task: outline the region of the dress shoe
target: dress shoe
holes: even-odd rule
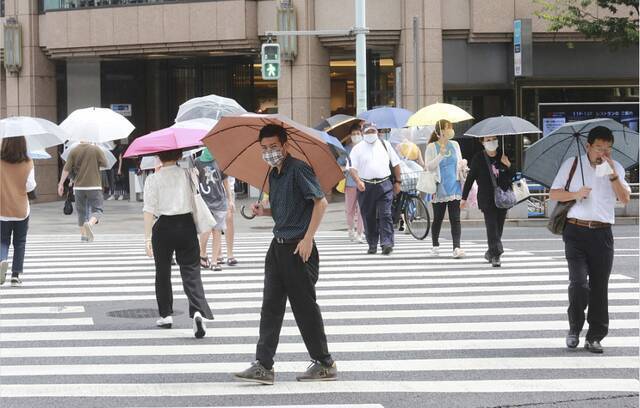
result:
[[[604,350],[603,349],[599,341],[598,340],[588,341],[590,340],[585,340],[585,344],[584,346],[589,352],[598,354],[602,354]]]
[[[579,343],[579,333],[575,333],[570,331],[569,332],[566,337],[566,344],[568,348],[572,348],[572,349],[577,347]]]
[[[393,251],[393,247],[391,246],[383,246],[382,249],[382,255],[388,255],[392,253]]]

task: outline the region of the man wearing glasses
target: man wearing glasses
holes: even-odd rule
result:
[[[600,342],[607,335],[609,322],[608,309],[608,282],[612,267],[614,252],[611,226],[615,221],[614,207],[617,200],[626,205],[630,199],[630,188],[624,178],[625,174],[624,168],[616,161],[612,160],[611,153],[614,138],[610,129],[598,125],[589,132],[586,149],[588,154],[582,156],[581,161],[571,158],[562,165],[551,187],[550,199],[562,202],[577,200],[568,213],[566,226],[563,233],[563,238],[569,271],[569,306],[568,310],[569,330],[566,339],[567,348],[576,348],[579,343],[579,336],[585,322],[585,310],[588,305],[588,316],[589,328],[586,335],[584,348],[593,353],[604,353]],[[568,192],[564,188],[570,176],[571,168],[578,167],[569,185]]]

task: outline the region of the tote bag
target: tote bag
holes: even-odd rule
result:
[[[216,223],[212,214],[201,195],[197,184],[194,185],[194,181],[188,170],[185,170],[185,174],[192,191],[191,198],[192,196],[192,215],[196,229],[199,234],[212,230]]]

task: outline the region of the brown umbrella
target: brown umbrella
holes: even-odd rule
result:
[[[270,168],[262,158],[262,150],[258,140],[259,130],[267,124],[275,124],[284,127],[288,132],[289,152],[293,157],[304,161],[312,167],[324,191],[328,192],[345,176],[336,161],[335,157],[318,131],[299,124],[288,118],[281,115],[243,114],[222,117],[213,129],[201,140],[212,152],[222,171],[264,191],[268,192],[267,174]]]

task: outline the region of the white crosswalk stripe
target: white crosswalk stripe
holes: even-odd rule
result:
[[[365,245],[350,243],[339,233],[320,233],[318,239],[321,267],[317,290],[331,352],[337,360],[340,378],[336,383],[315,384],[295,382],[295,374],[306,369],[308,355],[288,307],[275,365],[277,375],[274,387],[249,386],[233,382],[229,373],[245,369],[254,356],[260,316],[264,258],[271,234],[259,233],[237,237],[236,255],[241,263],[220,272],[203,271],[204,288],[215,315],[204,340],[194,340],[186,312],[187,307],[177,267],[173,269],[174,307],[183,313],[175,315],[173,330],[155,329],[155,318],[129,319],[106,316],[104,310],[155,309],[153,262],[144,255],[141,236],[103,235],[92,244],[81,244],[74,235],[57,237],[55,243],[45,236],[30,236],[22,288],[0,288],[0,388],[0,400],[40,399],[78,397],[108,398],[121,397],[125,402],[140,397],[181,397],[173,406],[200,406],[202,397],[316,395],[341,393],[362,395],[362,404],[335,405],[309,404],[304,405],[252,404],[260,407],[339,408],[381,408],[371,397],[381,393],[428,393],[573,392],[639,392],[638,379],[638,281],[615,270],[610,277],[610,333],[603,343],[608,352],[603,357],[564,348],[566,328],[567,266],[561,252],[536,253],[506,249],[502,268],[491,268],[483,258],[486,247],[482,242],[463,242],[467,257],[455,261],[447,252],[436,258],[430,257],[428,244],[401,235],[397,237],[397,250],[389,257],[364,255]]]

